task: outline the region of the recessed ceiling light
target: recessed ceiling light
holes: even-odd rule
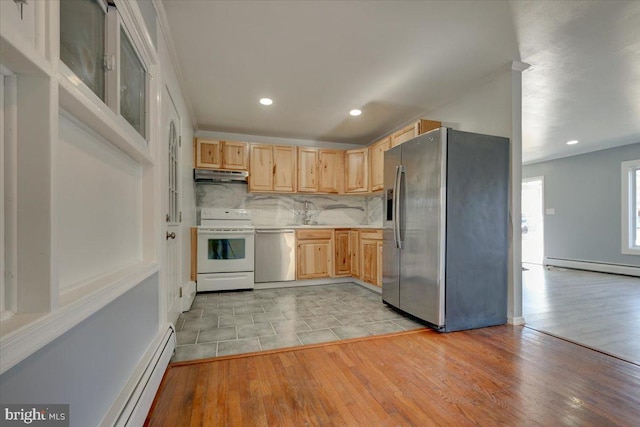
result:
[[[263,105],[268,106],[273,104],[273,100],[269,98],[261,98],[259,102]]]
[[[580,141],[576,140],[571,140],[566,143],[568,145],[574,145],[578,143]]]
[[[362,111],[358,109],[352,109],[349,114],[352,116],[358,116],[362,114]]]

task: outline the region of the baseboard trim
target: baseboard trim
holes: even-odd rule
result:
[[[515,325],[517,326],[526,324],[525,323],[525,321],[524,317],[520,316],[516,317],[508,317],[507,320],[507,324],[511,325]]]
[[[175,338],[175,328],[170,323],[167,328],[159,331],[157,336],[148,347],[134,371],[104,418],[100,425],[104,427],[109,426],[141,426],[144,422],[172,355],[176,345]]]
[[[380,287],[365,282],[353,277],[343,277],[339,278],[311,279],[279,282],[257,283],[254,285],[254,289],[268,289],[283,288],[307,286],[311,286],[331,284],[354,283],[367,288],[375,292],[380,293],[382,291]]]
[[[588,261],[553,258],[545,257],[545,266],[551,266],[562,267],[574,269],[608,273],[640,277],[640,267],[625,265]]]
[[[289,281],[273,282],[259,283],[255,283],[254,289],[263,289],[286,288],[290,287],[313,286],[318,285],[331,284],[348,283],[355,282],[355,279],[348,277],[344,277],[342,278],[309,279]]]

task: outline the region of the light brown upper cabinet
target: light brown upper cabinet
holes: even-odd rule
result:
[[[222,150],[221,152],[222,141],[214,140],[208,140],[200,138],[195,138],[195,168],[222,168]]]
[[[391,135],[391,146],[394,147],[406,141],[429,131],[437,128],[441,126],[441,122],[423,119],[421,119],[414,123],[396,132]]]
[[[255,144],[251,144],[250,149],[250,163],[249,161],[250,171],[248,181],[248,187],[250,192],[269,192],[273,191],[274,173],[273,147],[271,145]]]
[[[384,186],[384,152],[390,148],[390,137],[387,137],[369,146],[369,159],[370,163],[369,167],[370,187],[371,191],[381,190]]]
[[[396,132],[391,135],[391,146],[394,147],[406,141],[418,136],[418,132],[417,125],[414,123]]]
[[[369,192],[368,151],[368,147],[364,148],[360,149],[347,150],[345,153],[346,175],[345,182],[345,192],[349,193],[364,192]]]
[[[318,192],[327,193],[342,193],[344,185],[344,151],[342,150],[318,149],[318,156],[319,165],[318,170]]]
[[[271,192],[290,193],[295,192],[296,162],[296,146],[276,146],[261,144],[251,144],[250,149],[250,156],[249,192]]]
[[[237,170],[248,170],[249,146],[246,142],[226,141],[222,141],[222,160],[224,169]]]
[[[244,142],[211,140],[200,138],[196,138],[195,147],[195,168],[225,169],[232,170],[248,170],[249,150],[249,144]]]
[[[274,176],[273,187],[275,192],[296,192],[296,173],[297,151],[295,146],[273,146],[274,172]]]
[[[344,159],[344,150],[321,149],[304,147],[298,147],[298,164],[297,187],[299,192],[343,193]]]
[[[318,149],[302,147],[298,147],[297,152],[298,161],[297,186],[299,192],[318,192]]]

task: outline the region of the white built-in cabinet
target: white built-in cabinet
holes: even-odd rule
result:
[[[118,62],[114,63],[113,74],[103,76],[119,85],[99,97],[60,58],[60,1],[29,1],[21,5],[12,1],[0,1],[0,49],[3,135],[1,159],[8,166],[2,170],[3,195],[2,274],[6,277],[0,309],[1,374],[158,271],[159,236],[157,218],[157,147],[160,89],[157,49],[142,35],[146,32],[137,4],[119,1],[117,11],[103,9],[107,31],[105,46],[117,49],[116,59],[128,69],[119,73]],[[133,75],[138,93],[145,93],[141,102],[130,104],[120,97],[120,79]],[[88,66],[102,68],[102,59]]]

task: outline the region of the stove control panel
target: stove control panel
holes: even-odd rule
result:
[[[201,220],[243,220],[250,221],[250,211],[245,209],[231,209],[209,208],[201,208]]]

